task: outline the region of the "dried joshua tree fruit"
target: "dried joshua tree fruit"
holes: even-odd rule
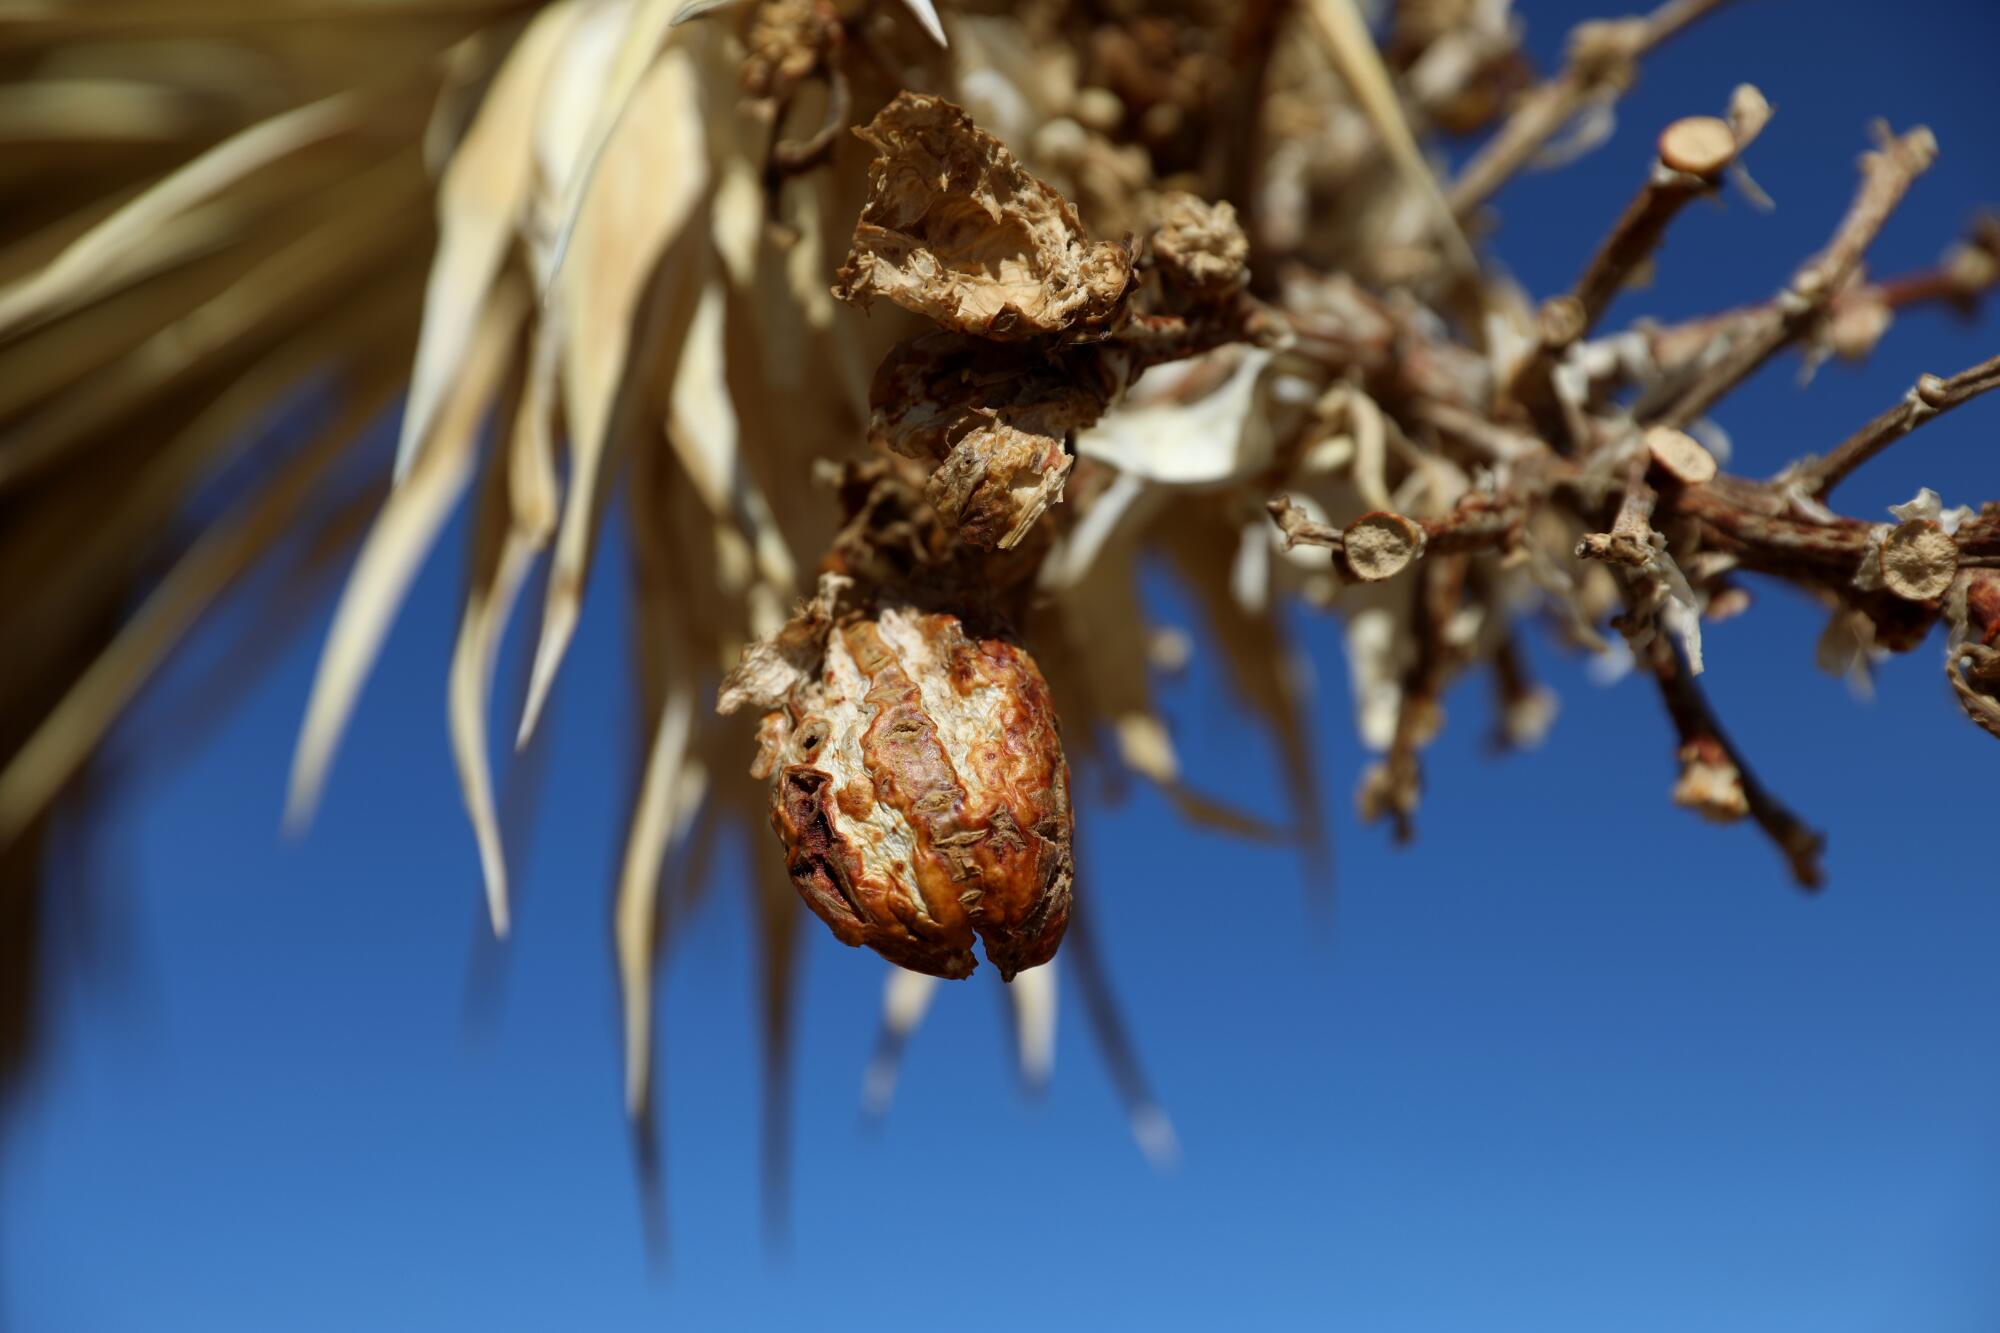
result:
[[[906,456],[936,463],[926,496],[943,523],[970,547],[1013,548],[1060,493],[1072,461],[1067,445],[1076,432],[1093,425],[1146,366],[1193,356],[1226,342],[1282,343],[1290,334],[1268,309],[1244,296],[1248,245],[1231,207],[1172,191],[1164,197],[1150,247],[1163,283],[1134,284],[1129,250],[1090,241],[1063,195],[1020,168],[999,142],[942,99],[903,93],[861,134],[882,153],[871,164],[870,193],[835,295],[860,304],[881,293],[947,327],[900,343],[879,366],[871,388],[871,442]]]
[[[955,615],[897,606],[847,614],[828,626],[825,597],[792,625],[776,656],[789,661],[801,634],[824,632],[824,650],[816,671],[770,671],[772,656],[751,652],[725,689],[724,708],[752,701],[770,707],[760,726],[756,775],[773,777],[772,822],[785,848],[789,873],[806,903],[844,943],[869,946],[902,967],[947,978],[967,977],[976,965],[971,946],[976,932],[1005,979],[1053,957],[1068,920],[1073,868],[1067,767],[1047,686],[1032,659],[1009,639],[976,635]]]
[[[834,295],[866,307],[874,296],[884,296],[951,329],[995,339],[1024,339],[1106,319],[1118,309],[1129,282],[1132,258],[1124,246],[1090,240],[1068,200],[1020,166],[1000,141],[975,126],[963,110],[939,97],[903,92],[858,134],[879,153],[870,166],[869,198],[855,231],[853,249],[838,275]]]

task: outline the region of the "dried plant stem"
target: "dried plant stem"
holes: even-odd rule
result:
[[[1971,237],[1935,266],[1876,282],[1853,284],[1834,295],[1827,308],[1826,322],[1839,327],[1851,313],[1874,307],[1889,316],[1911,308],[1940,302],[1966,314],[2000,281],[2000,218],[1982,217]],[[1735,340],[1741,330],[1771,317],[1769,302],[1756,306],[1730,310],[1655,330],[1646,337],[1651,358],[1670,377],[1691,366],[1704,350],[1718,342]],[[1855,356],[1873,346],[1872,336],[1859,349],[1834,347],[1842,355]]]
[[[1955,248],[1940,263],[1918,271],[1878,281],[1865,290],[1891,311],[1932,302],[1943,302],[1969,312],[1981,297],[2000,280],[2000,216],[1984,215],[1976,223],[1969,238]]]
[[[1421,519],[1389,512],[1366,513],[1341,530],[1313,521],[1304,509],[1282,494],[1266,504],[1288,550],[1303,544],[1331,549],[1340,570],[1355,581],[1374,582],[1392,577],[1427,555],[1455,555],[1506,549],[1517,541],[1523,510],[1510,502],[1483,495],[1471,495],[1449,514]]]
[[[1664,41],[1729,0],[1671,0],[1645,17],[1582,24],[1571,32],[1567,64],[1560,74],[1531,92],[1451,186],[1447,196],[1454,215],[1463,220],[1490,198],[1593,99],[1619,94],[1634,80],[1636,61]]]
[[[1437,240],[1454,268],[1462,275],[1477,274],[1479,264],[1460,226],[1461,215],[1446,197],[1407,120],[1380,53],[1354,0],[1304,0],[1306,11],[1338,71],[1373,124],[1392,162],[1435,214]]]
[[[1946,378],[1923,374],[1896,405],[1879,415],[1824,457],[1808,460],[1792,469],[1791,475],[1809,497],[1822,498],[1856,469],[1933,417],[1943,414],[1984,393],[2000,387],[2000,355]]]
[[[1785,857],[1797,885],[1809,891],[1818,889],[1824,881],[1820,859],[1825,840],[1764,786],[1724,730],[1711,705],[1670,636],[1660,635],[1651,644],[1648,664],[1683,749],[1719,751],[1734,769],[1749,814]]]
[[[1659,497],[1644,477],[1650,455],[1642,453],[1635,455],[1629,467],[1623,496],[1610,532],[1588,534],[1577,545],[1575,553],[1578,558],[1602,560],[1635,569],[1651,567],[1655,557],[1654,533],[1650,523]]]
[[[1232,35],[1232,54],[1238,75],[1227,111],[1226,131],[1216,138],[1222,158],[1215,170],[1221,182],[1220,198],[1234,204],[1253,253],[1253,276],[1267,267],[1254,261],[1264,248],[1257,213],[1261,184],[1259,173],[1264,151],[1264,111],[1272,59],[1290,7],[1289,0],[1247,0],[1240,7]]]
[[[1798,270],[1787,289],[1684,390],[1655,420],[1681,429],[1697,419],[1787,343],[1806,331],[1856,272],[1862,256],[1914,180],[1936,160],[1937,144],[1929,130],[1920,126],[1901,136],[1887,137],[1878,149],[1862,155],[1862,184],[1851,207],[1827,247]]]
[[[1717,190],[1725,170],[1735,161],[1740,150],[1761,127],[1761,120],[1741,137],[1724,121],[1710,117],[1693,117],[1672,123],[1660,137],[1658,158],[1645,183],[1594,254],[1571,294],[1583,315],[1582,337],[1594,330],[1617,294],[1626,286],[1635,270],[1653,254],[1671,221],[1689,201]]]
[[[1508,396],[1522,407],[1543,437],[1567,453],[1587,441],[1588,432],[1556,386],[1556,370],[1572,346],[1593,332],[1618,294],[1654,253],[1671,221],[1690,200],[1717,191],[1723,175],[1769,120],[1772,108],[1756,88],[1742,84],[1732,97],[1729,120],[1706,116],[1687,117],[1669,124],[1658,140],[1656,159],[1645,183],[1593,255],[1571,293],[1545,301],[1538,315],[1538,340],[1509,377]]]
[[[1450,674],[1458,662],[1450,646],[1449,625],[1460,607],[1470,563],[1460,556],[1429,562],[1421,572],[1422,586],[1411,604],[1414,657],[1404,676],[1394,735],[1382,764],[1365,777],[1362,798],[1364,818],[1390,818],[1396,842],[1407,843],[1415,837],[1414,817],[1423,789],[1420,751],[1438,732],[1440,701]]]
[[[2000,739],[2000,574],[1989,570],[1967,571],[1947,601],[1947,614],[1953,623],[1956,646],[1946,659],[1946,676],[1965,715],[1985,732]]]

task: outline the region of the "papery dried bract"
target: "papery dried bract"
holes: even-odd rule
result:
[[[957,331],[995,339],[1026,339],[1105,319],[1116,311],[1128,285],[1132,261],[1124,246],[1090,240],[1068,200],[1020,166],[999,140],[976,127],[962,109],[939,97],[903,92],[858,134],[879,152],[870,167],[870,196],[854,233],[853,249],[839,273],[834,295],[865,307],[878,295]]]
[[[851,581],[839,575],[822,575],[815,597],[773,636],[745,647],[742,659],[724,680],[718,699],[718,711],[727,715],[747,706],[774,710],[818,669],[827,632],[842,594],[851,586]]]
[[[892,606],[827,625],[812,607],[789,627],[790,642],[771,651],[789,659],[803,635],[823,637],[822,662],[761,720],[757,774],[773,776],[772,819],[800,895],[844,943],[872,947],[902,967],[952,979],[972,973],[974,934],[984,940],[988,957],[1007,977],[1052,958],[1068,921],[1073,868],[1067,770],[1049,691],[1031,657],[1008,639],[976,635],[955,615]]]
[[[925,495],[941,517],[967,544],[988,549],[1013,547],[1060,492],[1073,460],[1065,442],[1100,416],[1110,389],[1097,387],[1102,371],[1087,353],[1075,366],[1028,350],[951,333],[938,333],[914,338],[897,347],[878,370],[871,391],[870,441],[904,456],[937,463]]]

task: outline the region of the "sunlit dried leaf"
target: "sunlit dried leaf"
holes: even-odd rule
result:
[[[544,83],[575,23],[576,9],[556,5],[538,14],[508,55],[445,170],[438,188],[439,237],[426,291],[424,319],[396,453],[395,476],[406,475],[473,338],[479,315],[528,208],[533,172],[532,129]]]
[[[0,337],[54,316],[117,284],[123,277],[148,271],[145,253],[177,217],[278,160],[351,129],[362,117],[357,98],[342,94],[290,110],[234,134],[161,179],[66,247],[57,257],[28,278],[0,292]]]
[[[295,752],[287,801],[286,824],[299,829],[311,819],[342,732],[389,626],[419,566],[469,482],[477,456],[479,426],[513,354],[528,308],[528,295],[518,283],[497,288],[483,313],[460,378],[433,424],[434,443],[422,452],[421,463],[391,496],[363,546],[329,631]]]
[[[495,665],[506,627],[541,543],[535,531],[522,527],[512,489],[512,467],[494,466],[475,520],[475,560],[448,675],[447,717],[455,762],[479,853],[491,924],[496,937],[507,935],[510,916],[505,848],[496,812],[489,769],[488,713]],[[524,395],[522,411],[532,410]],[[516,441],[523,429],[515,423]]]
[[[603,149],[598,182],[577,224],[568,258],[551,295],[566,333],[560,370],[570,445],[571,468],[527,700],[516,743],[530,736],[577,624],[584,584],[614,453],[629,423],[622,418],[646,392],[631,370],[640,363],[651,369],[674,364],[699,292],[702,229],[695,225],[709,175],[693,59],[676,48],[646,69],[632,98],[630,115],[618,121]]]
[[[204,612],[271,547],[286,537],[331,467],[374,420],[388,399],[394,372],[372,365],[358,378],[342,416],[296,454],[267,485],[214,524],[169,573],[107,647],[80,676],[0,774],[0,846],[11,842],[69,781],[142,686]]]
[[[939,978],[897,967],[890,967],[886,979],[881,1018],[875,1049],[864,1073],[862,1100],[863,1113],[875,1119],[887,1114],[892,1102],[907,1041],[922,1021],[937,991]]]
[[[1052,963],[1020,972],[1007,986],[1006,994],[1013,1020],[1018,1068],[1024,1083],[1031,1091],[1046,1087],[1054,1069],[1058,990],[1056,970]]]

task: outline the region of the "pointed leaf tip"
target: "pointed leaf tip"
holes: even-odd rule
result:
[[[941,20],[932,0],[905,0],[906,6],[940,48],[948,48],[948,41],[942,25]]]

